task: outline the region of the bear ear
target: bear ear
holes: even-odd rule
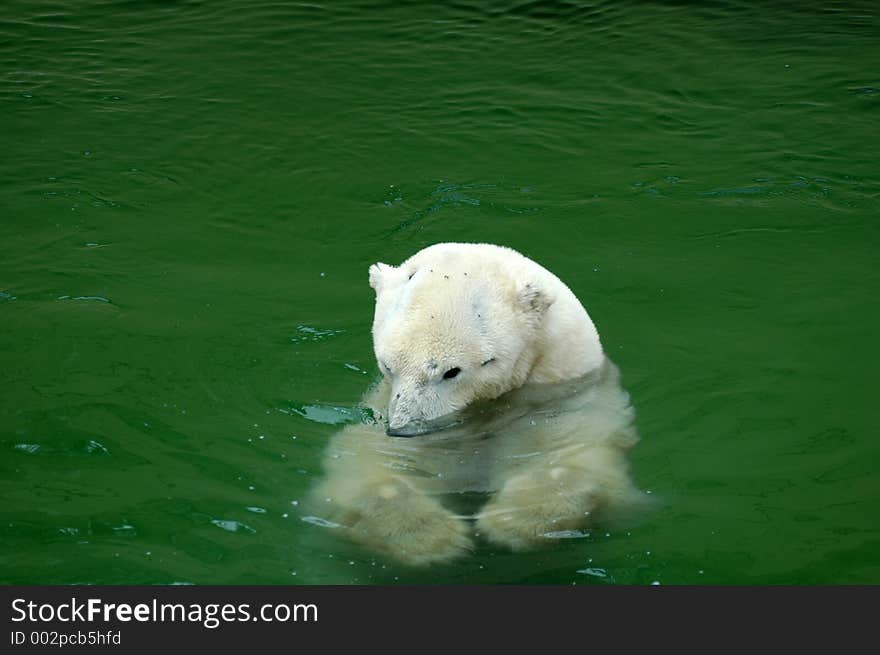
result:
[[[369,267],[369,284],[374,289],[377,294],[381,292],[383,284],[393,267],[385,263],[377,262]]]
[[[536,324],[542,319],[548,309],[552,304],[554,299],[548,296],[546,292],[531,283],[525,283],[517,286],[516,297],[516,303],[520,310],[523,311],[530,321]]]

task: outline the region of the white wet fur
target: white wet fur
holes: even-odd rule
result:
[[[370,268],[370,283],[377,294],[372,338],[382,379],[364,398],[377,423],[349,425],[331,438],[325,456],[325,476],[313,491],[310,509],[351,539],[408,564],[419,565],[450,560],[469,551],[477,537],[517,550],[583,534],[599,521],[612,519],[646,500],[631,482],[626,454],[638,439],[628,395],[621,389],[617,368],[604,356],[597,331],[578,299],[555,275],[515,251],[494,245],[443,243],[424,249],[397,267],[377,263]],[[488,500],[471,515],[462,516],[449,505],[463,492],[478,492]],[[410,438],[385,435],[386,420],[390,433],[417,435]],[[443,429],[422,434],[426,426]]]

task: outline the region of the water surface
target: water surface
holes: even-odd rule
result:
[[[874,4],[557,2],[419,3],[53,2],[12,0],[0,10],[0,100],[3,146],[0,168],[0,582],[9,583],[773,583],[880,583],[880,494],[875,367],[878,357],[878,137],[880,90],[880,14]],[[365,417],[357,402],[376,374],[369,334],[373,301],[366,268],[375,261],[398,263],[425,245],[445,240],[494,242],[517,248],[563,278],[586,305],[633,398],[641,440],[631,457],[636,483],[663,501],[659,509],[636,526],[592,534],[534,554],[516,554],[485,544],[458,563],[415,571],[326,537],[327,528],[300,520],[299,504],[321,472],[321,456],[332,433]]]

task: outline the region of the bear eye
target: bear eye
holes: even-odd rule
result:
[[[460,373],[461,369],[457,366],[446,371],[443,376],[444,379],[451,379],[456,377]]]

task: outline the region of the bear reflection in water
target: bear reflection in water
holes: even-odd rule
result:
[[[467,553],[478,538],[515,550],[525,550],[579,534],[645,504],[647,497],[632,484],[626,453],[638,439],[628,394],[620,387],[618,368],[606,358],[600,366],[579,379],[551,384],[527,384],[492,401],[475,403],[449,418],[434,431],[408,438],[386,436],[384,425],[391,386],[385,378],[364,398],[378,422],[346,426],[329,441],[324,464],[325,476],[315,488],[309,510],[325,524],[371,550],[415,566],[446,561]]]

